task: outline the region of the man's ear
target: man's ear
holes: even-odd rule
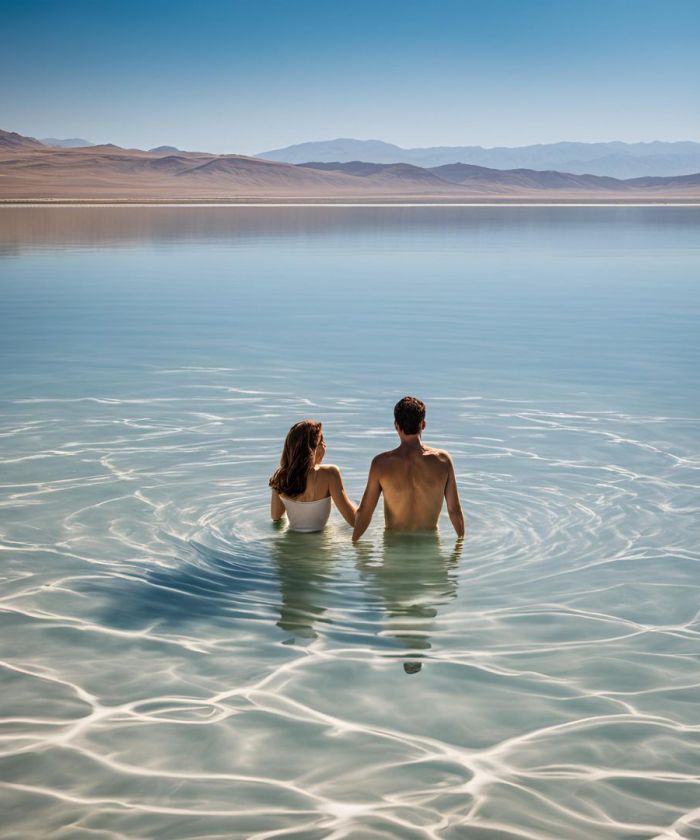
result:
[[[395,419],[394,423],[394,427],[397,432],[399,431],[399,426],[397,421]]]
[[[422,422],[421,428],[423,431],[426,427],[426,422],[424,419]]]

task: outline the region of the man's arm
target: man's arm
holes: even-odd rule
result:
[[[464,517],[458,492],[453,462],[449,454],[445,453],[448,459],[449,469],[448,477],[445,488],[445,498],[449,517],[456,533],[459,538],[464,537],[465,531],[465,526]]]
[[[359,540],[366,530],[370,523],[375,509],[382,491],[378,476],[377,457],[372,462],[369,473],[366,487],[359,507],[356,512],[355,525],[352,537],[353,542]]]
[[[271,494],[271,507],[270,511],[272,521],[278,521],[285,515],[285,507],[279,495],[276,490],[272,489]]]

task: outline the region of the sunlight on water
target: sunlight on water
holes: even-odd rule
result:
[[[570,838],[695,838],[700,836],[698,421],[700,211],[674,208],[325,209],[0,209],[2,391],[0,501],[2,664],[0,791],[5,835],[11,837]],[[464,547],[456,545],[446,515],[438,537],[384,536],[380,514],[356,548],[337,511],[322,534],[293,534],[269,521],[267,484],[288,426],[305,415],[323,420],[329,460],[340,465],[350,497],[359,499],[371,456],[394,444],[390,409],[406,391],[428,402],[427,440],[452,452],[469,527]]]

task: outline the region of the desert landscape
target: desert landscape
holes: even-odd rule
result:
[[[515,203],[692,203],[700,200],[700,174],[622,179],[602,176],[527,169],[497,169],[460,163],[423,167],[408,163],[338,162],[308,162],[292,164],[243,155],[182,151],[166,146],[147,151],[121,148],[110,144],[81,147],[48,146],[37,139],[6,131],[0,131],[0,202],[202,202],[275,203],[297,202],[352,203]]]

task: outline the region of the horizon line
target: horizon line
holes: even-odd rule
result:
[[[663,202],[628,202],[620,201],[598,202],[514,202],[510,201],[458,203],[454,202],[364,202],[360,203],[344,202],[287,202],[283,203],[251,202],[193,202],[189,201],[175,202],[161,202],[157,200],[150,202],[123,200],[111,201],[51,200],[26,200],[0,200],[0,208],[19,208],[34,209],[48,207],[63,209],[79,207],[88,208],[127,207],[164,207],[168,208],[181,207],[210,208],[214,207],[229,208],[237,207],[258,208],[326,208],[330,207],[343,208],[458,208],[511,207],[520,208],[570,207],[617,208],[623,207],[636,208],[654,207],[675,208],[700,208],[700,202],[667,201]]]

